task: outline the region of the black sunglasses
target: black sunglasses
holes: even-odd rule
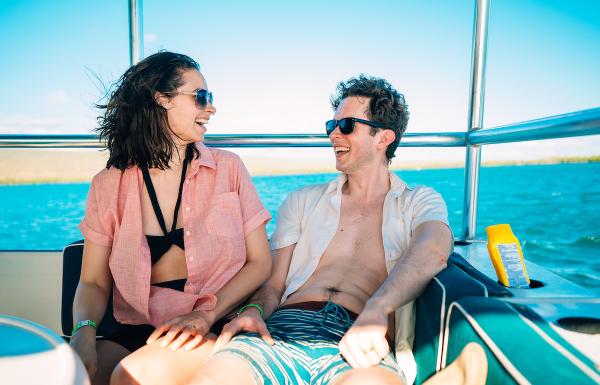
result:
[[[198,89],[192,92],[184,91],[170,92],[166,94],[177,94],[192,95],[201,108],[205,108],[208,103],[213,104],[213,93],[205,89]]]
[[[338,120],[330,120],[325,123],[326,132],[328,136],[339,126],[341,134],[348,135],[353,132],[355,126],[355,122],[363,123],[372,127],[379,128],[383,128],[387,126],[384,124],[362,119],[349,117]]]

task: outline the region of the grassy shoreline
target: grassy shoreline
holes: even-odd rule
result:
[[[53,150],[42,149],[38,150],[4,150],[0,162],[0,185],[9,185],[59,183],[85,183],[90,181],[94,175],[105,167],[107,156],[106,152],[97,151],[93,152],[77,150]],[[296,159],[269,159],[254,157],[245,157],[244,161],[252,176],[259,176],[322,173],[336,173],[333,160],[305,159],[301,162]],[[600,155],[584,157],[556,157],[532,160],[502,161],[489,161],[481,164],[486,167],[514,165],[534,165],[600,162]],[[464,168],[463,162],[422,162],[416,163],[404,162],[392,163],[391,169],[398,170]]]

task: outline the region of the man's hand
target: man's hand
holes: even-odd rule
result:
[[[383,310],[365,307],[350,329],[346,333],[339,344],[339,350],[348,363],[354,368],[365,368],[376,365],[389,353],[389,346],[386,338],[386,334],[388,327],[388,317]]]
[[[201,311],[195,311],[175,318],[158,327],[148,338],[147,344],[158,343],[164,348],[168,348],[175,350],[182,348],[187,351],[194,349],[201,343],[204,336],[209,333],[211,327],[214,322],[214,316],[211,312]],[[191,338],[189,342],[186,341]]]
[[[237,334],[242,331],[254,332],[260,335],[264,341],[271,345],[275,344],[259,311],[255,308],[248,308],[237,317],[225,325],[213,348],[213,352],[215,352],[226,344]]]

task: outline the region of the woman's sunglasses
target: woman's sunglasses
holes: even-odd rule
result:
[[[383,128],[387,126],[384,124],[366,120],[355,118],[350,117],[337,120],[330,120],[325,123],[326,132],[328,136],[334,131],[336,127],[339,127],[342,134],[347,135],[351,134],[353,131],[355,126],[355,122],[363,123],[372,127],[379,128]]]
[[[213,104],[213,93],[205,89],[198,89],[192,92],[182,91],[165,93],[168,94],[177,94],[192,95],[200,107],[205,108],[208,103]]]

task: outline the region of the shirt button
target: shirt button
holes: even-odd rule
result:
[[[189,206],[188,206],[184,209],[188,212],[191,210]]]
[[[184,233],[189,236],[191,232],[188,230]]]
[[[189,257],[189,261],[193,261],[194,259],[194,257]]]

